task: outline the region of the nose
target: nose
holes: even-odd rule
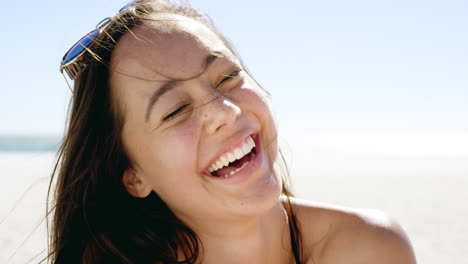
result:
[[[235,104],[221,94],[220,94],[208,102],[203,108],[202,115],[205,128],[208,134],[213,134],[221,130],[226,127],[228,127],[234,123],[241,113],[241,109]]]

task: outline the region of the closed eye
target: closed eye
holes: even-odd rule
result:
[[[241,71],[241,69],[236,68],[238,69],[236,69],[229,74],[224,76],[226,77],[222,79],[219,83],[219,85],[223,83],[224,82],[228,81],[238,76]]]
[[[189,106],[189,104],[185,104],[179,107],[175,110],[163,118],[163,121],[166,121],[173,118],[182,113],[185,108]]]

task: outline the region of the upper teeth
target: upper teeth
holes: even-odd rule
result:
[[[208,169],[210,173],[226,166],[231,162],[240,159],[250,152],[255,146],[255,144],[252,138],[248,137],[241,146],[231,151],[224,154],[216,161],[211,165]]]

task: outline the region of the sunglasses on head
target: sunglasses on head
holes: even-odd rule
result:
[[[60,64],[60,71],[63,75],[63,71],[65,71],[71,80],[75,80],[78,75],[87,65],[82,61],[83,55],[87,49],[105,28],[108,26],[112,19],[111,17],[107,17],[97,24],[96,28],[87,34],[75,43],[64,55]],[[118,15],[128,9],[132,5],[134,1],[130,1],[130,2],[120,9]]]

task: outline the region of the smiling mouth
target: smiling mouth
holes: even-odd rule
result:
[[[215,162],[210,166],[208,170],[211,175],[215,177],[228,178],[234,175],[246,167],[252,159],[256,154],[256,145],[251,135],[245,140],[241,146],[231,151],[224,154]]]

